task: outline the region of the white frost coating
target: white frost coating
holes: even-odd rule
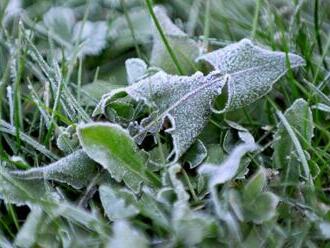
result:
[[[145,248],[149,247],[148,241],[144,235],[132,227],[127,221],[121,220],[119,221],[114,222],[113,227],[113,234],[107,246],[107,247],[116,248]]]
[[[258,145],[254,143],[243,143],[235,147],[228,157],[223,163],[219,165],[209,164],[207,163],[203,164],[199,170],[199,172],[203,174],[207,174],[210,176],[209,185],[211,188],[219,184],[222,184],[232,179],[236,174],[240,164],[241,158],[248,152],[252,152],[258,149]]]
[[[14,243],[16,247],[33,247],[36,241],[38,236],[39,226],[40,225],[42,221],[43,213],[42,208],[38,206],[33,206],[24,224],[20,229],[15,239]]]
[[[73,187],[78,189],[88,185],[92,179],[97,173],[97,165],[82,150],[79,150],[49,165],[42,167],[32,168],[28,170],[24,171],[12,171],[11,174],[18,178],[26,180],[37,179],[41,179],[52,180],[69,184]]]
[[[14,17],[19,15],[21,10],[22,10],[22,1],[20,0],[9,0],[8,4],[5,11],[4,20],[3,20],[5,25]]]
[[[75,19],[74,11],[72,9],[65,7],[52,7],[54,8],[50,8],[44,16],[43,21],[46,27],[51,31],[59,35],[67,41],[71,41],[71,34],[76,20]]]
[[[106,105],[120,92],[125,92],[135,100],[143,100],[146,104],[156,106],[158,112],[141,121],[140,125],[136,127],[137,132],[133,137],[137,143],[141,143],[148,133],[155,134],[161,129],[166,120],[170,121],[171,126],[164,131],[172,135],[173,143],[173,150],[169,157],[174,155],[173,162],[177,161],[181,155],[185,152],[196,139],[206,124],[211,113],[210,105],[216,96],[220,94],[221,90],[225,83],[226,77],[220,76],[218,72],[214,71],[205,77],[200,71],[191,76],[176,76],[167,74],[163,72],[159,72],[152,76],[142,80],[126,88],[115,90],[103,96],[99,107],[97,108],[99,112],[104,113]]]
[[[229,45],[224,48],[199,56],[196,61],[205,61],[212,65],[214,69],[219,71],[224,74],[229,74],[229,78],[227,86],[228,90],[228,98],[225,107],[220,110],[213,110],[217,113],[222,113],[236,109],[247,105],[255,101],[265,95],[271,90],[274,83],[288,71],[288,67],[286,59],[286,54],[283,52],[273,52],[257,46],[247,39],[244,39],[239,42]],[[299,56],[289,53],[288,56],[291,68],[296,68],[305,64],[304,60]]]
[[[119,219],[123,219],[127,218],[132,217],[138,214],[139,212],[138,208],[126,201],[126,200],[120,193],[120,189],[114,188],[111,186],[105,185],[101,185],[99,188],[100,199],[106,214],[110,220],[114,221]],[[135,197],[134,196],[133,193],[129,193],[127,190],[126,194],[131,194],[131,198]]]
[[[76,23],[73,30],[73,40],[76,41],[78,40],[83,42],[82,48],[80,50],[80,55],[95,55],[99,53],[106,46],[106,42],[108,29],[106,22],[102,21],[95,22],[87,21],[83,23],[82,21],[77,23]]]
[[[127,78],[128,84],[131,85],[137,81],[142,78],[142,77],[146,72],[147,68],[147,64],[141,59],[137,58],[130,58],[125,61],[125,65]]]
[[[177,56],[178,61],[180,65],[186,70],[190,71],[192,68],[193,61],[199,54],[199,48],[196,42],[188,37],[189,36],[176,26],[166,14],[166,11],[163,7],[158,6],[154,7],[154,12],[158,20],[163,31],[167,37],[167,39],[171,47],[174,51]],[[161,68],[167,72],[172,73],[176,73],[177,71],[176,67],[172,59],[163,43],[158,31],[154,24],[153,41],[153,46],[151,54],[150,64]]]
[[[0,199],[2,199],[7,203],[12,203],[18,206],[27,205],[31,207],[35,202],[40,201],[40,199],[49,199],[55,197],[51,193],[50,189],[47,187],[46,183],[41,180],[25,180],[18,178],[16,178],[10,174],[9,170],[4,167],[5,166],[0,166]]]

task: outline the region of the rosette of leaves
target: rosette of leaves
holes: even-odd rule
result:
[[[203,60],[211,64],[215,70],[206,75],[198,72],[191,76],[183,76],[171,75],[161,71],[127,87],[114,90],[104,95],[93,115],[103,114],[111,121],[116,122],[128,128],[131,135],[137,143],[141,144],[148,135],[157,135],[162,131],[170,136],[172,140],[172,149],[167,157],[168,161],[177,161],[195,141],[207,123],[211,113],[222,113],[234,110],[250,104],[268,93],[272,88],[273,84],[289,70],[304,65],[304,60],[296,55],[270,51],[253,44],[249,39],[244,39],[239,42],[227,46],[221,49],[200,56],[197,61]],[[144,109],[143,115],[133,115],[139,109]],[[221,105],[218,100],[219,96],[224,101]]]

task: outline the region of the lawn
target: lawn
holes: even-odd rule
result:
[[[330,0],[324,0],[153,0],[0,0],[0,247],[107,247],[112,248],[177,247],[330,247]]]

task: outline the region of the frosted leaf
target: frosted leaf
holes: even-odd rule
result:
[[[33,206],[26,220],[16,236],[15,241],[15,246],[20,247],[33,247],[33,246],[37,240],[37,237],[39,233],[40,232],[39,227],[42,221],[43,216],[44,218],[43,212],[41,208],[37,206]]]
[[[274,83],[288,71],[286,56],[285,52],[273,52],[257,46],[247,39],[244,39],[239,42],[229,45],[224,48],[205,54],[197,58],[197,61],[205,61],[211,64],[214,68],[224,74],[229,74],[229,77],[227,85],[227,92],[228,90],[227,100],[223,109],[217,110],[213,110],[218,113],[222,113],[240,108],[253,102],[265,95],[271,90]],[[289,59],[291,68],[296,68],[305,64],[304,60],[299,56],[289,53],[287,57]]]
[[[32,206],[33,204],[38,203],[42,198],[43,200],[52,198],[50,189],[47,186],[42,180],[25,180],[17,178],[10,174],[8,170],[4,166],[0,166],[0,198],[4,200],[4,201],[8,203],[12,203],[19,206],[26,205]]]
[[[9,0],[7,6],[5,10],[3,22],[5,25],[14,17],[19,15],[22,10],[22,0]],[[0,7],[4,7],[1,5],[4,5],[6,3],[4,0],[3,4],[0,3]]]
[[[177,164],[175,164],[170,167],[168,171],[169,172],[169,176],[175,192],[177,196],[177,204],[180,203],[187,204],[189,199],[189,195],[185,190],[185,188],[182,182],[177,178],[177,174],[181,171],[181,166]]]
[[[75,23],[75,17],[74,12],[72,9],[65,7],[51,7],[43,17],[43,21],[46,27],[52,32],[58,35],[62,38],[67,41],[71,41],[73,27]]]
[[[130,58],[132,59],[127,59],[125,62],[126,71],[128,84],[130,85],[141,79],[144,74],[146,73],[147,67],[146,63],[142,60],[138,58]]]
[[[28,170],[24,171],[12,171],[11,174],[18,178],[25,179],[25,180],[38,179],[52,180],[68,184],[77,189],[87,186],[91,181],[97,174],[98,169],[96,163],[88,157],[84,151],[78,150],[67,156],[49,165],[42,167],[32,168]]]
[[[194,66],[194,60],[199,54],[199,48],[196,42],[188,37],[188,35],[178,28],[171,20],[167,15],[165,9],[159,6],[154,7],[154,12],[159,22],[162,29],[165,34],[170,45],[176,56],[181,67],[183,67],[185,72],[189,72],[193,70]],[[177,73],[177,69],[162,40],[156,27],[154,25],[153,40],[153,46],[150,60],[150,64],[161,68],[165,71],[169,73]]]
[[[206,163],[201,166],[199,170],[200,173],[210,175],[209,186],[211,187],[215,186],[219,184],[222,184],[234,178],[238,171],[241,159],[247,152],[252,152],[258,149],[258,145],[255,142],[249,143],[244,142],[244,143],[238,145],[234,148],[226,159],[222,164],[218,165]]]
[[[325,239],[329,240],[330,238],[330,223],[326,221],[324,221],[318,224],[318,228],[319,228],[322,235],[324,239]]]
[[[134,141],[124,129],[118,125],[109,123],[103,123],[98,122],[94,123],[86,124],[78,126],[78,134],[80,142],[84,150],[90,158],[102,165],[105,169],[109,171],[112,177],[119,182],[124,181],[126,185],[136,193],[140,191],[142,182],[144,182],[155,186],[159,185],[159,180],[152,172],[148,171],[145,164],[146,160],[143,153],[139,151]]]
[[[136,205],[136,200],[134,195],[130,192],[128,190],[120,189],[117,187],[105,185],[101,185],[99,189],[100,199],[103,207],[109,219],[113,221],[126,218],[132,217],[138,214],[139,210],[132,204],[129,203],[133,201]]]
[[[187,151],[182,157],[181,160],[189,164],[190,168],[194,168],[201,164],[205,159],[207,156],[207,150],[202,141],[198,139],[196,141]]]
[[[82,42],[82,46],[80,50],[80,55],[97,55],[106,45],[106,41],[107,37],[108,29],[106,22],[101,21],[95,22],[88,21],[84,22],[80,21],[80,22],[76,23],[73,30],[73,41],[78,41]]]
[[[177,174],[181,171],[181,167],[178,163],[169,167],[169,176],[175,192],[177,196],[177,201],[173,204],[172,219],[172,225],[176,233],[176,235],[179,241],[185,243],[186,247],[191,247],[197,245],[202,241],[204,237],[210,234],[211,227],[213,223],[213,219],[209,216],[196,211],[191,210],[188,203],[189,197],[182,182],[177,178]]]
[[[226,82],[226,77],[222,77],[215,71],[206,76],[199,72],[191,76],[176,76],[167,74],[163,72],[159,72],[128,87],[112,91],[108,94],[104,95],[95,113],[105,113],[107,108],[111,103],[119,98],[127,95],[138,101],[143,101],[148,105],[152,107],[156,107],[157,111],[140,122],[135,128],[134,139],[139,144],[142,142],[148,133],[155,134],[165,125],[169,126],[164,131],[170,134],[173,140],[173,150],[169,156],[174,162],[190,147],[207,123],[211,110],[210,106],[216,96],[221,95],[221,90]]]
[[[136,7],[134,8],[128,9],[127,15],[128,14],[132,24],[135,36],[135,40],[132,36],[132,33],[128,25],[125,15],[121,15],[112,21],[109,28],[109,37],[111,40],[112,46],[116,48],[116,50],[121,49],[126,49],[130,47],[134,47],[135,44],[144,44],[150,41],[151,36],[152,38],[153,33],[152,24],[148,13],[145,8]],[[128,4],[128,1],[125,2]]]
[[[76,133],[75,126],[76,125],[71,125],[67,127],[59,127],[59,131],[60,133],[57,138],[56,141],[57,147],[62,151],[67,154],[68,154],[76,150],[79,145],[79,141]]]
[[[286,110],[284,114],[288,122],[297,134],[297,138],[301,141],[300,143],[303,149],[307,149],[311,142],[313,135],[314,124],[313,123],[313,118],[311,110],[308,104],[305,100],[300,98],[295,101],[291,106],[291,107]],[[274,148],[273,159],[277,168],[288,168],[293,174],[299,173],[300,163],[298,158],[296,154],[296,150],[293,142],[284,126],[280,123],[277,131],[274,136],[275,141],[273,147]],[[295,175],[298,177],[299,177],[299,175]],[[290,178],[294,178],[293,176]]]
[[[109,242],[107,246],[109,248],[145,248],[149,247],[148,243],[149,243],[144,234],[138,231],[131,226],[128,222],[122,220],[120,221],[116,221],[113,225],[113,234],[109,241]]]

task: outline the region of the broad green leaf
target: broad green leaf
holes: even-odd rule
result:
[[[258,196],[263,190],[266,185],[266,181],[267,179],[265,170],[261,168],[249,181],[244,188],[244,196],[246,200],[251,200]]]
[[[127,132],[127,131],[122,128],[118,125],[109,123],[89,123],[91,124],[80,125],[78,128],[78,134],[80,142],[84,150],[90,158],[102,165],[105,169],[109,171],[112,177],[119,182],[124,181],[127,186],[135,192],[140,192],[141,184],[144,182],[153,186],[159,186],[159,179],[151,172],[147,170],[146,163],[146,159]]]
[[[237,145],[231,152],[224,162],[219,165],[204,163],[199,169],[199,173],[206,174],[210,177],[209,182],[210,187],[220,184],[222,184],[234,178],[237,173],[242,157],[248,152],[252,152],[258,149],[258,145],[253,142],[244,142],[244,143]]]
[[[47,185],[41,180],[26,180],[17,178],[10,174],[10,172],[2,164],[0,167],[0,198],[4,200],[4,201],[8,203],[12,203],[19,206],[23,205],[27,205],[31,206],[37,203],[42,200],[45,200],[53,198],[51,191]]]
[[[123,189],[118,188],[110,185],[101,185],[99,188],[100,199],[103,207],[109,219],[113,221],[127,218],[132,217],[138,214],[139,212],[138,208],[135,207],[136,203],[136,200],[134,195],[128,191]],[[134,205],[129,203],[134,202]]]
[[[37,240],[37,236],[39,235],[39,231],[40,225],[44,216],[42,209],[39,207],[34,206],[29,214],[23,225],[19,231],[15,239],[15,246],[20,247],[33,247]]]
[[[178,28],[171,20],[167,15],[166,10],[162,7],[158,6],[153,9],[164,33],[167,37],[168,42],[176,56],[181,67],[188,73],[194,70],[194,60],[199,54],[199,48],[196,42],[188,37],[188,35]],[[178,73],[175,65],[159,34],[158,30],[154,26],[153,39],[153,46],[150,60],[150,64],[161,68],[165,71],[169,73]]]
[[[96,175],[98,171],[97,164],[87,156],[85,152],[81,150],[78,150],[67,156],[49,165],[42,167],[32,168],[28,170],[22,171],[12,171],[10,174],[18,178],[28,180],[35,179],[39,179],[52,180],[68,184],[77,189],[87,186]]]
[[[279,200],[279,198],[274,194],[270,192],[264,192],[257,195],[251,204],[251,202],[247,202],[246,206],[244,206],[245,214],[245,219],[249,221],[250,220],[257,224],[260,224],[271,219],[275,216],[276,212],[276,208],[278,204]]]
[[[113,225],[113,234],[109,241],[108,245],[106,246],[109,248],[133,248],[131,247],[140,248],[147,248],[149,243],[144,234],[138,231],[129,224],[128,222],[124,221],[116,221]]]
[[[313,132],[314,126],[312,113],[307,102],[302,99],[298,99],[285,111],[284,115],[287,121],[294,131],[303,149],[307,149],[311,142],[313,136]],[[273,158],[276,168],[288,168],[293,179],[300,175],[299,174],[300,163],[294,143],[283,124],[281,122],[278,126],[278,129],[274,136],[275,142],[273,146],[274,150]],[[293,175],[297,175],[294,178]]]
[[[291,68],[296,68],[305,64],[304,60],[300,57],[294,54],[289,53],[288,55],[282,52],[275,52],[256,46],[249,39],[244,39],[239,42],[226,46],[225,48],[216,50],[210,53],[205,54],[197,58],[197,61],[205,61],[212,65],[214,69],[219,71],[224,74],[229,74],[228,82],[226,86],[227,93],[225,105],[219,110],[214,109],[215,112],[222,113],[240,108],[253,102],[265,95],[272,89],[273,84],[281,78],[288,70],[287,57]]]

